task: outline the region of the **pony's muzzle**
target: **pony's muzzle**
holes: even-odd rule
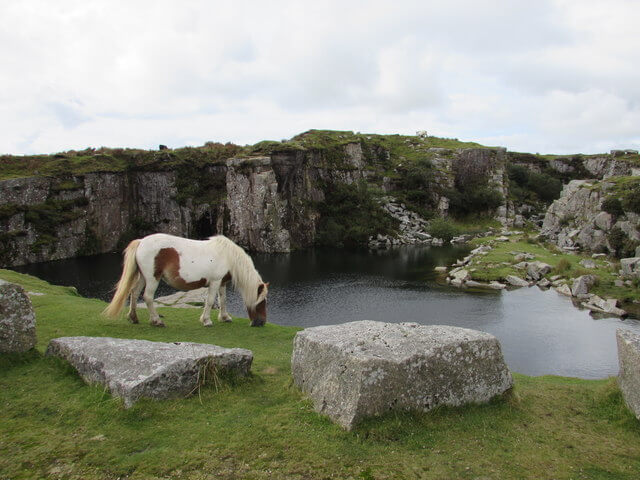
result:
[[[252,327],[264,326],[266,322],[266,300],[261,301],[254,309],[248,309],[249,319],[250,317]]]

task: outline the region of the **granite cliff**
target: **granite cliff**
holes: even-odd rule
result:
[[[66,152],[52,156],[0,157],[0,266],[10,266],[119,250],[130,240],[157,231],[197,238],[223,233],[251,251],[282,252],[311,247],[316,241],[326,203],[334,200],[332,195],[340,186],[363,185],[366,193],[380,198],[389,194],[425,216],[473,213],[495,216],[507,224],[547,205],[525,205],[512,195],[511,165],[523,165],[530,171],[549,172],[566,180],[579,177],[585,168],[600,169],[605,176],[613,168],[608,160],[562,158],[551,161],[450,139],[391,135],[363,135],[350,132],[310,131],[283,142],[265,142],[245,147],[207,143],[204,147],[154,151],[107,149]]]

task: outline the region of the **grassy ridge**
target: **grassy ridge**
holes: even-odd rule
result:
[[[290,382],[290,356],[295,328],[271,325],[252,330],[244,318],[205,329],[198,324],[199,310],[161,309],[168,327],[164,329],[151,328],[148,324],[130,325],[123,320],[111,321],[98,317],[104,302],[81,298],[72,289],[53,286],[31,277],[0,269],[0,278],[23,284],[26,289],[46,294],[32,297],[38,320],[38,350],[29,354],[0,356],[0,478],[104,479],[129,478],[242,479],[282,478],[305,479],[330,478],[373,479],[400,478],[567,478],[636,479],[640,474],[640,424],[625,408],[614,380],[590,381],[557,377],[529,377],[516,374],[514,394],[487,405],[439,409],[426,414],[392,414],[369,421],[349,434],[313,412],[310,404]],[[232,387],[205,388],[191,398],[158,402],[143,400],[127,411],[99,386],[86,386],[63,361],[44,357],[42,353],[50,338],[71,335],[97,335],[167,341],[193,341],[254,350],[253,377]]]

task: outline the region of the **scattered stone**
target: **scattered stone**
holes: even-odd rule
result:
[[[499,342],[494,336],[482,332],[450,326],[423,326],[413,323],[392,324],[365,320],[338,325],[309,328],[296,334],[292,359],[292,372],[296,385],[311,397],[316,411],[328,416],[335,422],[349,430],[364,418],[383,414],[393,409],[398,410],[428,411],[439,405],[459,406],[468,403],[485,402],[511,388],[513,383],[511,375],[504,361]]]
[[[64,337],[51,340],[45,355],[55,356],[65,359],[76,369],[85,382],[103,384],[114,395],[122,398],[127,409],[142,397],[161,399],[186,396],[196,391],[202,381],[215,381],[219,375],[248,376],[253,358],[252,351],[238,348],[225,348],[214,345],[183,342],[168,343],[103,337]]]
[[[550,279],[553,283],[554,282],[564,277],[561,276],[563,275],[553,275],[555,276],[551,276]]]
[[[609,299],[605,300],[596,295],[592,295],[590,299],[585,303],[583,303],[583,306],[593,311],[614,315],[623,318],[627,316],[627,312],[617,307],[618,301],[617,299]]]
[[[594,261],[589,259],[584,259],[580,261],[579,264],[585,268],[589,269],[593,269],[596,268],[596,265]]]
[[[571,293],[573,296],[577,296],[580,294],[587,294],[590,288],[590,287],[594,285],[598,278],[594,275],[583,275],[574,279],[571,289]]]
[[[548,288],[551,286],[551,282],[547,279],[544,278],[537,282],[537,286],[541,287],[542,288]]]
[[[545,275],[550,272],[552,268],[551,265],[538,261],[528,263],[527,268],[527,276],[531,278],[532,280],[537,281],[541,279]]]
[[[628,407],[640,421],[640,335],[619,328],[616,333],[618,352],[618,357],[620,369],[618,377],[618,383],[624,399]]]
[[[470,276],[468,270],[464,269],[459,269],[457,270],[452,270],[449,275],[452,279],[452,281],[455,280],[459,280],[462,282],[464,282],[470,279]]]
[[[503,236],[498,237],[494,240],[496,241],[501,242],[507,242],[509,241],[509,237],[503,235]]]
[[[617,287],[623,287],[625,286],[625,282],[623,280],[619,279],[615,279],[614,281],[614,285]]]
[[[513,275],[507,275],[505,278],[508,284],[517,287],[527,287],[529,286],[529,282],[517,276]]]
[[[631,277],[635,276],[640,278],[640,257],[631,257],[629,258],[624,258],[620,260],[620,263],[623,275]]]
[[[495,290],[501,290],[506,289],[506,285],[496,281],[490,281],[488,287]]]
[[[532,260],[536,257],[535,256],[529,253],[519,253],[515,253],[514,261],[518,262],[522,262],[528,260]]]
[[[568,285],[564,284],[563,284],[553,288],[560,294],[570,297],[572,296],[572,294],[571,290]]]
[[[28,351],[36,345],[36,322],[35,313],[29,298],[22,286],[4,281],[0,279],[0,353],[15,353]]]
[[[433,269],[437,272],[445,272],[447,271],[447,267],[445,266],[438,266]]]

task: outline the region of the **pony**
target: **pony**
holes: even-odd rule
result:
[[[152,301],[160,280],[179,290],[191,290],[204,287],[209,287],[200,321],[205,327],[213,326],[209,315],[217,293],[219,300],[219,321],[228,322],[232,320],[226,309],[226,285],[230,280],[243,298],[252,326],[263,326],[266,321],[266,300],[269,284],[264,282],[255,268],[251,257],[239,246],[225,236],[219,235],[211,237],[207,240],[192,240],[161,233],[157,233],[130,242],[124,251],[123,269],[112,300],[102,313],[109,318],[117,318],[120,314],[128,296],[130,300],[128,318],[131,323],[137,324],[136,302],[144,288],[143,299],[149,309],[151,326],[165,327]]]

